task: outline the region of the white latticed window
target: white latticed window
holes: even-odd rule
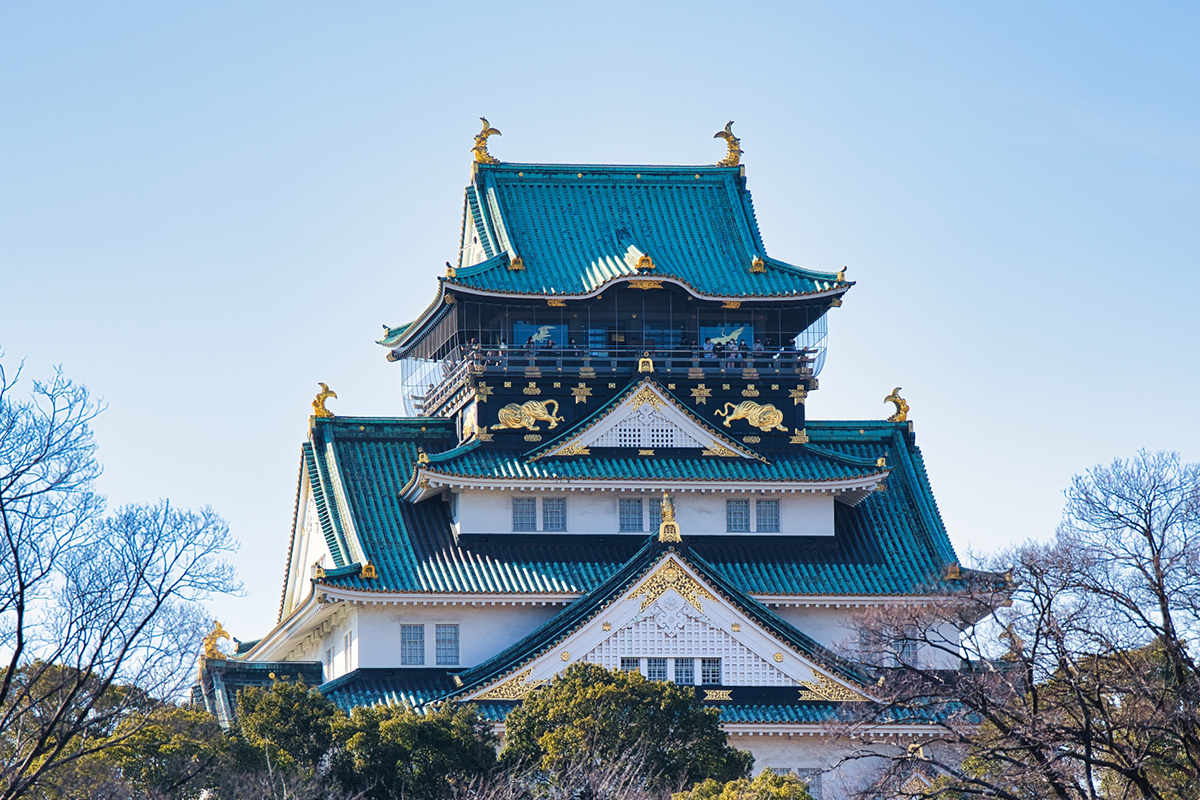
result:
[[[657,681],[667,681],[667,658],[647,658],[647,671],[646,676],[648,680]]]
[[[401,626],[401,665],[421,665],[425,664],[424,651],[424,624],[407,624]]]
[[[721,659],[717,658],[701,658],[702,666],[701,680],[703,684],[721,684],[722,678]]]
[[[567,531],[566,508],[566,498],[545,498],[543,502],[543,531]]]
[[[643,532],[643,526],[642,499],[620,499],[619,504],[619,531],[624,532]]]
[[[435,629],[436,643],[436,664],[441,665],[459,665],[459,624],[438,624]]]
[[[674,683],[681,685],[694,685],[694,659],[674,659]]]
[[[674,428],[649,428],[649,438],[651,447],[667,448],[674,446],[675,434]]]
[[[622,657],[620,661],[620,669],[624,672],[635,672],[639,671],[639,658]]]
[[[513,531],[537,531],[536,506],[536,498],[512,498]]]
[[[779,499],[771,500],[757,500],[756,505],[756,531],[761,532],[780,532],[780,526]]]
[[[727,500],[727,532],[748,532],[751,530],[750,523],[750,515],[749,500]]]
[[[662,522],[661,515],[661,500],[657,498],[651,498],[649,501],[649,510],[650,532],[657,532]]]
[[[616,446],[621,447],[637,447],[641,445],[641,428],[617,428],[615,432],[616,434]]]

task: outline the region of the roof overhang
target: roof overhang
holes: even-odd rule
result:
[[[817,482],[637,480],[620,479],[608,480],[587,479],[485,478],[466,477],[435,472],[426,465],[419,465],[413,477],[401,491],[401,497],[406,501],[417,503],[448,490],[512,491],[627,492],[664,491],[684,493],[718,493],[831,494],[839,501],[851,506],[857,505],[890,476],[890,470],[871,475],[842,480]]]
[[[585,300],[593,298],[617,284],[633,284],[632,288],[648,289],[659,288],[668,283],[678,286],[697,299],[718,302],[726,302],[732,299],[744,303],[776,303],[782,301],[834,299],[843,295],[854,283],[829,280],[830,288],[814,292],[758,296],[744,295],[714,295],[701,292],[688,282],[675,276],[646,274],[615,275],[588,292],[575,294],[561,293],[532,293],[510,292],[482,289],[458,283],[449,278],[440,278],[439,297],[442,292],[450,290],[480,296],[528,300],[546,299],[565,300]]]

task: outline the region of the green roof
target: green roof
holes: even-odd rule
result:
[[[453,449],[457,441],[452,421],[426,418],[317,418],[305,456],[316,462],[307,474],[328,482],[335,461],[345,500],[319,484],[323,501],[336,507],[326,538],[339,542],[333,519],[351,518],[367,557],[379,572],[376,579],[362,579],[359,569],[332,572],[323,579],[324,584],[366,591],[453,593],[585,594],[620,570],[644,544],[643,535],[551,536],[540,533],[454,536],[447,504],[435,497],[416,504],[402,500],[399,492],[412,477],[420,447],[439,463],[439,452]],[[906,595],[922,593],[940,585],[947,566],[958,561],[936,508],[921,456],[906,425],[875,421],[807,422],[811,444],[773,457],[771,464],[740,458],[677,459],[674,465],[654,459],[590,460],[627,469],[620,477],[662,478],[666,471],[756,479],[768,474],[822,478],[859,473],[882,456],[891,470],[886,491],[873,491],[854,507],[835,503],[834,536],[686,536],[689,549],[740,590],[751,594],[829,595]],[[592,469],[582,460],[543,458],[531,464],[517,460],[510,451],[494,458],[481,448],[472,448],[465,457],[490,469],[502,462],[517,475],[549,474]]]
[[[853,283],[837,280],[837,274],[804,269],[767,256],[741,169],[709,166],[633,166],[514,164],[478,165],[465,200],[466,233],[477,238],[485,258],[478,264],[460,264],[454,276],[442,279],[449,285],[502,294],[583,296],[596,292],[612,280],[629,276],[674,280],[701,296],[750,298],[761,297],[790,298],[823,293],[841,294]],[[635,268],[641,254],[649,255],[655,267],[643,271]],[[523,269],[509,269],[516,256],[523,260]],[[762,272],[750,271],[755,258],[762,260]]]

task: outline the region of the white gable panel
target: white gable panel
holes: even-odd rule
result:
[[[515,666],[505,675],[462,699],[521,699],[531,690],[550,681],[572,663],[583,661],[620,669],[620,658],[721,658],[723,686],[795,686],[804,698],[861,699],[861,694],[828,671],[751,619],[746,613],[725,601],[673,552],[668,552],[629,590],[611,600],[576,631],[532,659]]]
[[[656,448],[696,448],[711,450],[725,456],[758,457],[737,443],[723,436],[716,436],[693,418],[657,386],[645,381],[641,387],[588,429],[552,450],[549,454],[578,454],[590,447],[651,449]]]

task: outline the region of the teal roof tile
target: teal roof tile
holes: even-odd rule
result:
[[[837,274],[804,269],[767,256],[741,169],[706,166],[632,166],[507,164],[479,165],[467,193],[467,215],[476,222],[475,232],[487,257],[479,264],[461,265],[454,277],[444,278],[448,285],[506,294],[585,296],[618,278],[643,275],[635,266],[641,254],[649,254],[655,265],[644,277],[675,280],[701,295],[715,297],[793,297],[846,290],[853,282],[837,281]],[[512,257],[520,256],[525,269],[509,270]],[[753,259],[763,259],[763,272],[751,273]]]

